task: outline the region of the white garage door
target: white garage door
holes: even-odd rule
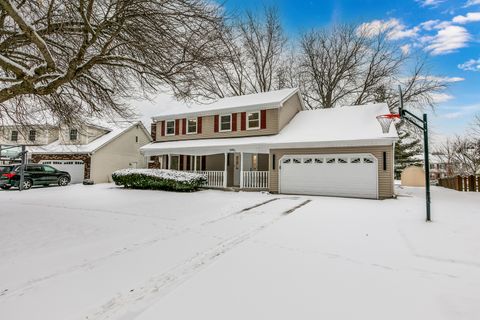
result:
[[[80,160],[51,160],[47,161],[45,160],[40,162],[40,163],[49,165],[59,170],[68,172],[71,176],[71,183],[79,183],[83,182],[84,178],[84,162]]]
[[[280,159],[280,182],[280,193],[336,196],[370,198],[378,198],[378,181],[377,177],[378,173],[378,165],[377,160],[372,154],[333,154],[331,155],[291,155],[285,156]]]

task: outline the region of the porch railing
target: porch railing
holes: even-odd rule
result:
[[[269,172],[267,171],[244,171],[243,174],[243,188],[258,189],[265,189],[269,187]]]
[[[196,170],[198,171],[190,171],[195,173],[204,174],[207,178],[207,182],[206,187],[217,188],[221,188],[223,187],[224,179],[224,171],[200,171]]]

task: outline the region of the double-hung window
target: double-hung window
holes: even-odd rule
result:
[[[175,133],[175,120],[167,120],[165,123],[165,135],[169,136],[170,135],[174,135]]]
[[[71,141],[76,141],[78,138],[78,130],[76,129],[70,129],[69,133],[69,137]]]
[[[31,141],[35,141],[36,139],[36,130],[30,130],[29,133],[29,140]]]
[[[11,132],[11,139],[9,140],[14,141],[18,141],[18,131],[14,130],[12,131]]]
[[[232,119],[230,114],[228,115],[221,115],[220,118],[220,132],[230,131],[232,130],[232,126],[231,121]]]
[[[260,127],[260,112],[251,112],[247,113],[247,129],[259,129]]]
[[[187,122],[187,134],[196,134],[197,132],[197,119],[193,118],[195,119],[188,119]]]

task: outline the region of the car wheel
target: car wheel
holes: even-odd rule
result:
[[[9,186],[3,185],[5,186],[1,186],[1,187],[3,190],[7,190],[11,188],[11,186]]]
[[[32,180],[26,179],[23,184],[23,190],[27,190],[31,188],[33,184]]]
[[[64,186],[68,185],[69,181],[68,177],[64,176],[63,176],[59,178],[58,183],[59,186]]]

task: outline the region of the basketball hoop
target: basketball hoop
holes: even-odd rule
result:
[[[390,127],[392,123],[395,119],[400,119],[400,114],[383,114],[385,115],[380,115],[376,117],[381,126],[382,130],[384,134],[388,133],[390,129]]]

